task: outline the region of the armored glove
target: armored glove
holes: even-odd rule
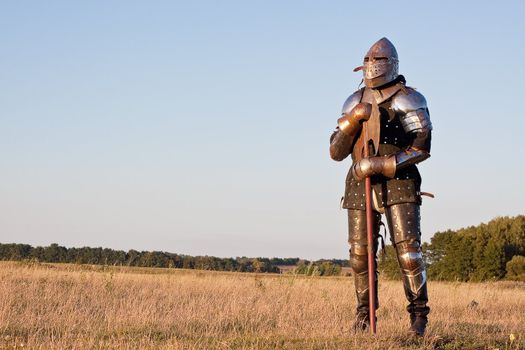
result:
[[[357,134],[361,127],[361,123],[368,120],[370,117],[372,108],[371,104],[362,102],[356,105],[350,112],[345,114],[340,118],[338,120],[338,126],[340,131],[349,136],[353,136]]]
[[[347,157],[352,151],[352,145],[356,136],[361,129],[361,122],[369,119],[371,112],[371,105],[368,103],[358,103],[349,113],[345,113],[342,117],[338,119],[338,126],[330,139],[330,154],[331,158],[337,161],[340,161]]]
[[[391,155],[387,156],[375,156],[367,158],[362,159],[352,165],[351,171],[354,178],[359,181],[369,176],[378,175],[380,174],[389,178],[394,177],[396,170],[396,159],[395,155]]]

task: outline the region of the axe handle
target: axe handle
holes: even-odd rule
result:
[[[373,219],[372,204],[371,181],[370,177],[365,177],[365,197],[366,209],[367,235],[368,271],[369,297],[369,310],[370,328],[371,334],[376,334],[376,323],[375,310],[376,312],[375,297],[376,293],[375,288],[375,256],[374,246],[375,244],[373,234]],[[363,134],[363,154],[364,158],[369,158],[369,146],[368,123],[364,121],[362,130]]]

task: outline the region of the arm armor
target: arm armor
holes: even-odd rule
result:
[[[346,134],[339,130],[339,127],[337,127],[333,133],[330,138],[330,155],[333,160],[337,161],[341,161],[347,157],[351,153],[352,149],[351,147],[354,139],[354,137]]]
[[[416,164],[430,157],[429,153],[423,150],[418,149],[410,147],[406,150],[398,152],[395,156],[396,160],[396,170],[401,169],[413,164]]]
[[[430,157],[431,134],[432,126],[426,101],[423,95],[411,88],[406,88],[406,93],[400,92],[393,97],[392,102],[392,108],[399,116],[402,125],[406,133],[413,136],[412,144],[405,150],[401,151],[396,154],[396,169],[401,169],[410,165],[418,163]]]
[[[352,151],[352,146],[355,139],[356,133],[343,132],[340,128],[341,127],[345,128],[347,125],[341,124],[341,117],[338,121],[338,125],[333,133],[330,138],[330,155],[332,159],[337,161],[341,161],[347,157]],[[350,112],[361,100],[362,91],[359,90],[348,97],[343,106],[342,111],[343,116]]]

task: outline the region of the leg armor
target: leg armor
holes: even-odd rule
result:
[[[349,242],[351,246],[350,253],[350,263],[354,278],[357,300],[357,309],[358,319],[361,317],[368,324],[369,306],[368,268],[368,256],[367,249],[368,245],[367,238],[366,211],[350,209],[348,211],[349,237]],[[379,230],[380,214],[374,211],[374,223],[373,227],[374,237],[374,252],[377,252]],[[376,275],[376,308],[378,307],[377,288],[377,272]]]
[[[407,299],[409,303],[406,310],[410,313],[412,324],[414,324],[416,318],[423,318],[426,325],[426,317],[429,312],[427,290],[427,284],[425,266],[423,261],[420,243],[421,242],[420,221],[420,209],[418,204],[414,203],[404,203],[400,204],[396,204],[386,208],[386,215],[392,242],[396,250],[398,260],[403,277],[404,288]]]

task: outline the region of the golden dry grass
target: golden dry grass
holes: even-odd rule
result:
[[[88,266],[10,263],[0,263],[0,348],[75,349],[113,348],[118,349],[496,349],[525,349],[525,285],[511,282],[480,284],[450,283],[430,283],[431,311],[428,333],[422,340],[406,339],[408,320],[401,283],[396,281],[381,281],[378,335],[373,339],[367,334],[353,334],[350,330],[353,319],[355,302],[352,278],[330,278],[222,273],[182,270],[92,267]],[[473,299],[479,304],[475,309],[467,306]]]

